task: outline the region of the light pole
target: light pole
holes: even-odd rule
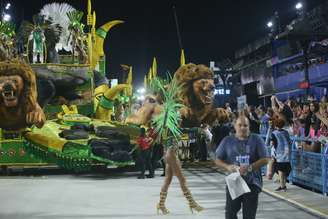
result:
[[[274,16],[275,21],[276,25],[276,29],[274,30],[276,30],[276,34],[280,34],[281,32],[281,28],[280,19],[278,11],[275,11]]]
[[[306,85],[305,87],[306,91],[306,95],[308,95],[310,90],[309,75],[309,50],[308,52],[309,48],[310,40],[308,39],[303,39],[305,40],[301,40],[300,44],[301,44],[303,52],[304,62],[304,81]],[[297,2],[295,5],[295,9],[297,14],[300,18],[302,20],[304,17],[304,4],[301,2]]]
[[[271,33],[269,34],[272,36],[280,34],[281,32],[280,20],[279,13],[276,11],[275,10],[274,16],[272,16],[270,20],[269,20],[266,25],[268,29],[269,28]]]

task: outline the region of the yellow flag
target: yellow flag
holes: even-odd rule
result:
[[[91,7],[92,9],[91,4],[91,0],[88,0],[88,10],[87,8],[88,14],[91,14]]]
[[[96,36],[96,27],[95,29],[96,23],[96,13],[97,12],[93,11],[92,26],[92,36],[94,40]]]
[[[147,75],[145,75],[144,78],[144,87],[147,88],[147,83],[148,85],[147,80]]]
[[[157,64],[156,57],[153,58],[152,71],[152,78],[158,77],[157,76]]]
[[[94,29],[96,25],[96,13],[97,12],[93,11],[93,16],[92,25]]]
[[[150,68],[148,74],[148,82],[150,82],[151,81],[153,77],[152,76],[152,68]]]
[[[127,76],[126,84],[131,85],[131,87],[128,89],[127,90],[126,95],[128,96],[132,96],[132,81],[133,79],[132,66],[130,66],[129,69],[128,78]]]
[[[184,49],[181,49],[180,63],[180,67],[181,66],[185,65],[185,58]]]
[[[126,84],[130,84],[131,86],[132,82],[132,74],[133,76],[132,70],[132,66],[130,66],[129,69],[128,78],[127,76]]]
[[[88,12],[87,17],[87,23],[88,25],[92,25],[92,20],[90,19],[92,19],[91,15],[92,17],[91,12],[91,7],[92,9],[91,4],[91,0],[88,0],[88,5],[87,14]]]

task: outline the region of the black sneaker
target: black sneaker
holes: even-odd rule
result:
[[[286,185],[285,187],[279,187],[276,189],[274,190],[277,191],[287,191]]]
[[[149,178],[154,178],[154,175],[150,174],[145,177]]]
[[[138,179],[145,179],[145,176],[144,175],[140,175],[139,177],[138,175]]]

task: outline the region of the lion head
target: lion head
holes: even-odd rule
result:
[[[213,104],[214,94],[214,74],[209,68],[202,64],[198,65],[191,63],[185,65],[180,67],[176,72],[174,76],[178,83],[181,87],[181,92],[180,90],[179,96],[184,105],[188,107],[193,107],[211,105]]]
[[[13,75],[11,76],[0,76],[0,98],[2,105],[3,103],[5,107],[16,107],[18,104],[19,97],[20,97],[23,90],[24,84],[22,77],[18,75]]]
[[[0,62],[0,128],[11,129],[18,129],[23,128],[29,125],[34,124],[39,127],[43,125],[45,118],[44,114],[37,102],[37,97],[36,80],[35,75],[30,66],[20,61],[7,61],[3,62]]]
[[[31,67],[24,63],[17,61],[18,62],[0,62],[0,101],[4,106],[9,107],[17,107],[19,103],[27,107],[27,110],[30,110],[30,107],[34,108],[34,107],[37,102],[36,81],[35,75]]]

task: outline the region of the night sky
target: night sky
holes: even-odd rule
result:
[[[179,23],[182,41],[186,56],[186,62],[202,63],[208,65],[210,60],[217,61],[227,57],[233,57],[235,50],[240,49],[248,43],[264,35],[268,32],[266,24],[275,11],[279,12],[283,26],[290,22],[296,15],[294,8],[297,0],[214,0],[192,1],[181,0],[177,1],[161,0],[146,1],[124,0],[115,1],[107,0],[92,0],[93,8],[97,14],[97,28],[108,21],[119,19],[124,20],[124,24],[114,27],[109,33],[105,42],[105,49],[107,56],[108,66],[107,70],[110,77],[115,78],[120,71],[120,64],[132,65],[134,69],[134,80],[140,85],[152,62],[153,57],[157,56],[158,71],[163,74],[168,71],[174,72],[179,65],[180,52],[172,6],[175,5]],[[44,4],[55,2],[67,2],[77,9],[87,13],[87,0],[54,1],[48,0],[13,0],[11,9],[17,23],[23,18],[31,21],[32,15],[38,13]],[[307,0],[308,9],[323,2],[325,0]]]

